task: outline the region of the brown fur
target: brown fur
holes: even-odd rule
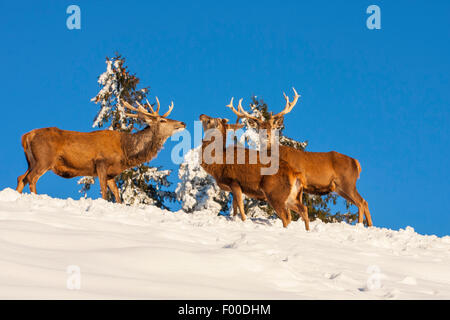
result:
[[[335,192],[358,207],[358,222],[363,223],[363,214],[365,215],[367,224],[371,227],[373,224],[367,202],[361,197],[356,188],[356,182],[360,175],[361,167],[358,161],[350,157],[334,151],[328,152],[306,152],[290,147],[284,146],[280,146],[280,158],[288,162],[294,169],[299,170],[304,173],[305,179],[305,186],[304,190],[306,193],[322,195],[331,192]]]
[[[369,226],[373,225],[367,202],[361,197],[356,188],[356,182],[360,175],[361,169],[359,161],[350,157],[334,151],[328,152],[306,152],[291,147],[280,145],[279,154],[281,159],[285,160],[294,170],[304,173],[305,180],[304,192],[311,194],[323,195],[331,192],[335,192],[358,207],[358,222],[362,224],[364,215]],[[249,120],[249,125],[258,130],[265,130],[267,134],[267,145],[272,144],[275,137],[272,131],[281,129],[283,125],[283,118],[274,116],[266,120],[253,119]]]
[[[331,192],[337,193],[358,207],[358,222],[362,224],[364,213],[368,225],[372,227],[372,222],[370,213],[367,202],[360,196],[356,188],[356,182],[360,175],[361,167],[357,160],[334,151],[330,152],[306,152],[290,147],[280,145],[279,155],[281,159],[285,160],[295,170],[303,173],[305,178],[304,192],[321,195]],[[233,98],[228,106],[238,117],[238,120],[244,118],[248,119],[248,125],[258,130],[264,130],[268,136],[263,142],[268,145],[267,148],[270,149],[270,145],[275,141],[274,131],[282,129],[285,115],[290,112],[297,102],[300,95],[293,89],[295,95],[291,103],[288,97],[283,93],[286,103],[283,111],[274,115],[271,112],[266,120],[259,119],[246,112],[241,105],[242,99],[240,101],[237,109],[233,107]]]
[[[259,160],[259,152],[245,148],[239,149],[245,152],[245,161],[241,164],[238,163],[238,147],[234,146],[226,148],[234,148],[234,162],[230,164],[226,164],[226,149],[224,149],[222,164],[214,163],[210,164],[206,163],[203,152],[202,153],[202,166],[216,181],[220,188],[233,193],[233,203],[234,215],[237,215],[237,206],[239,209],[242,220],[246,219],[243,205],[242,192],[251,198],[264,200],[268,201],[282,221],[285,228],[291,221],[290,209],[299,213],[302,217],[305,223],[306,230],[309,230],[309,221],[306,207],[301,203],[301,199],[303,183],[304,178],[302,174],[292,169],[287,162],[280,160],[278,172],[272,175],[262,175],[260,170],[264,167],[269,167],[271,164],[263,165]],[[226,136],[226,131],[230,129],[237,129],[236,125],[228,125],[226,119],[212,118],[202,114],[199,119],[202,121],[204,130],[215,129],[220,131],[224,143]],[[258,160],[256,164],[250,164],[250,152],[255,152]],[[213,138],[211,142],[204,139],[202,146],[202,151],[208,146],[212,143],[216,143]]]
[[[28,164],[28,170],[22,175],[18,177],[17,191],[21,192],[27,183],[30,183],[30,192],[36,193],[36,183],[43,174],[49,170],[64,178],[70,178],[78,176],[99,176],[102,196],[105,200],[108,186],[113,193],[117,202],[121,202],[119,194],[114,178],[126,169],[130,168],[153,159],[166,141],[175,131],[185,128],[185,124],[175,120],[154,117],[144,119],[149,126],[136,133],[128,133],[109,130],[103,130],[86,133],[62,130],[55,127],[49,128],[35,129],[22,136],[22,143]]]

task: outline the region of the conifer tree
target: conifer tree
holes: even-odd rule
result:
[[[207,210],[216,215],[222,213],[227,213],[229,209],[230,194],[220,189],[213,177],[208,174],[200,165],[200,158],[201,146],[198,146],[187,153],[184,158],[184,162],[179,166],[178,176],[180,180],[177,186],[176,191],[177,200],[181,202],[182,208],[185,212],[190,213],[203,210]]]
[[[91,101],[100,105],[100,109],[95,118],[92,126],[95,127],[128,132],[139,129],[144,125],[140,119],[126,117],[124,108],[118,103],[119,99],[132,103],[136,101],[143,103],[147,98],[149,91],[148,87],[138,89],[139,79],[128,71],[125,65],[125,58],[118,54],[111,58],[106,58],[107,70],[99,76],[98,81],[101,87],[98,93]],[[160,168],[152,167],[145,163],[136,167],[128,169],[115,178],[124,204],[152,204],[162,208],[166,208],[165,201],[174,201],[175,197],[174,192],[166,190],[171,184],[167,179],[171,172],[170,170],[160,170]],[[94,177],[82,177],[77,183],[82,185],[80,192],[85,193],[90,189],[90,185],[94,183]],[[109,200],[114,198],[108,189],[108,196]]]

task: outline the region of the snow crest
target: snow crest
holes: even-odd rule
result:
[[[418,234],[410,227],[396,231],[384,228],[366,228],[360,225],[311,223],[311,232],[305,231],[302,221],[292,223],[286,230],[278,219],[251,218],[245,222],[203,211],[192,214],[162,210],[150,205],[128,206],[110,203],[100,199],[55,199],[46,195],[20,194],[8,188],[0,192],[0,298],[81,299],[296,299],[450,299],[450,237],[427,236]],[[79,289],[70,288],[69,282],[74,265],[79,272]]]

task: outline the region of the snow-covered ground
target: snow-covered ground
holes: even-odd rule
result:
[[[24,298],[89,299],[93,298],[182,299],[450,299],[450,237],[423,236],[416,233],[412,228],[396,231],[387,229],[313,222],[310,232],[305,232],[303,222],[294,222],[285,230],[278,219],[250,219],[245,222],[212,215],[205,212],[194,214],[164,211],[150,206],[138,208],[109,203],[99,199],[64,200],[51,198],[45,195],[21,195],[10,189],[4,189],[0,194],[0,299]],[[80,279],[81,289],[73,289]]]

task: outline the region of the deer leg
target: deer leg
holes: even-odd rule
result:
[[[28,176],[31,170],[30,169],[35,166],[35,160],[33,155],[31,151],[27,152],[28,146],[25,146],[24,149],[25,153],[25,157],[27,162],[28,167],[25,173],[17,178],[17,185],[16,190],[20,193],[22,193],[23,189],[29,182]]]
[[[292,219],[292,214],[290,209],[286,207],[286,224],[289,225],[291,223]]]
[[[304,204],[300,202],[298,205],[300,206],[302,210],[301,214],[304,221],[305,227],[305,228],[308,232],[310,230],[309,223],[308,209],[307,208]]]
[[[358,207],[358,223],[363,223],[364,221],[364,216],[366,217],[366,221],[368,226],[373,226],[372,221],[370,213],[368,207],[368,205],[364,198],[362,198],[358,192],[355,187],[349,191],[344,188],[340,186],[338,186],[336,190],[337,193],[344,198],[350,202]]]
[[[304,222],[305,226],[305,230],[309,231],[310,230],[309,225],[309,220],[307,207],[301,203],[290,203],[288,206],[288,208],[298,213],[301,217],[301,218]]]
[[[237,198],[233,196],[233,203],[232,201],[233,207],[233,216],[236,216],[238,212],[237,209],[238,211],[238,205],[236,199]]]
[[[361,211],[361,209],[366,219],[367,226],[373,226],[373,225],[367,201],[357,192],[356,187],[354,193],[356,198],[357,198],[359,203],[358,208],[358,214],[359,212],[358,220],[362,222],[363,220],[362,214]]]
[[[363,198],[365,208],[364,211],[364,215],[365,215],[368,226],[373,226],[373,225],[370,212],[369,210],[367,201],[364,199]]]
[[[233,194],[233,207],[234,205],[234,201],[236,201],[238,207],[240,212],[242,221],[245,221],[246,219],[243,203],[242,191],[240,186],[237,182],[233,181],[230,186]]]
[[[100,178],[100,175],[99,177],[100,186],[101,190],[102,198],[105,200],[107,200],[107,179],[105,178]]]
[[[122,202],[120,195],[119,190],[116,183],[114,178],[107,180],[107,184],[109,188],[114,195],[117,204],[118,203],[122,203]]]
[[[263,192],[267,201],[274,209],[278,217],[282,220],[283,226],[284,227],[286,228],[290,222],[290,213],[286,206],[285,202],[277,200],[275,197],[271,196],[271,194],[266,192],[263,189]]]
[[[301,217],[304,222],[305,226],[305,228],[308,232],[310,230],[309,225],[310,220],[309,222],[308,210],[306,206],[302,203],[302,197],[303,191],[300,191],[295,201],[295,202],[288,201],[287,204],[288,204],[288,208],[298,213]]]
[[[261,191],[263,192],[264,196],[269,204],[273,207],[278,217],[282,220],[283,226],[286,228],[291,221],[291,213],[287,207],[287,203],[293,187],[292,183],[292,179],[287,178],[286,180],[290,180],[289,183],[281,183],[277,180],[276,176],[270,175],[266,175],[263,179],[260,184]]]
[[[41,167],[35,167],[30,171],[26,177],[27,181],[28,180],[30,187],[30,192],[37,194],[36,186],[37,182],[42,175],[49,170],[47,169],[49,168]]]
[[[100,186],[102,197],[105,200],[107,200],[107,188],[108,186],[107,179],[108,181],[107,176],[106,169],[105,165],[103,161],[97,161],[96,164],[96,172],[99,179]]]
[[[270,201],[269,202],[274,209],[281,220],[282,220],[283,226],[285,229],[289,224],[291,219],[289,217],[290,215],[288,210],[285,205],[279,202],[275,201],[276,202]]]
[[[27,171],[22,175],[17,178],[17,184],[16,191],[19,191],[17,192],[22,193],[23,189],[28,183],[27,174],[28,176],[29,170],[28,168]]]
[[[305,224],[305,228],[308,232],[310,230],[309,226],[309,222],[308,209],[302,202],[303,190],[301,190],[298,195],[297,200],[297,207],[299,207],[301,211],[300,213]]]
[[[217,185],[218,185],[221,190],[228,191],[228,192],[232,191],[232,190],[229,185],[226,184],[222,182],[216,180]],[[233,216],[236,216],[238,212],[237,210],[238,206],[238,204],[236,200],[236,197],[233,195],[232,203],[233,207]]]

